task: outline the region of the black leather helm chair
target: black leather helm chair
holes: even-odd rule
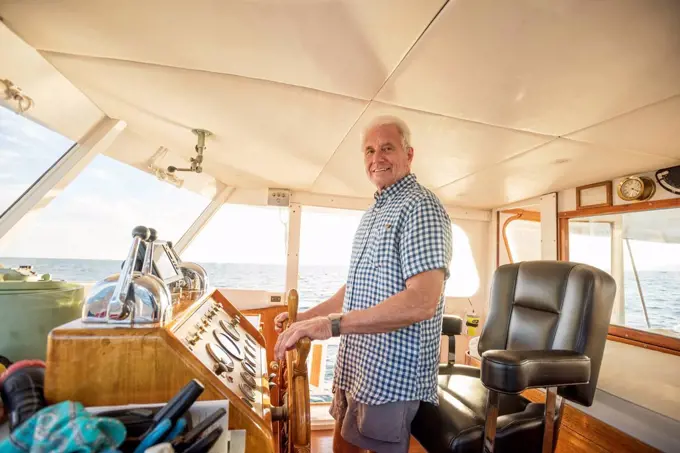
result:
[[[479,340],[478,349],[481,356],[481,368],[452,364],[440,367],[438,386],[439,406],[423,402],[412,424],[412,433],[428,452],[475,452],[553,452],[557,443],[562,412],[562,398],[587,406],[592,405],[605,345],[616,289],[615,281],[609,274],[588,265],[555,261],[533,261],[500,266],[494,273],[490,295],[488,315]],[[546,388],[546,403],[533,403],[520,395],[526,388]],[[443,335],[461,334],[463,321],[448,320],[443,323]]]

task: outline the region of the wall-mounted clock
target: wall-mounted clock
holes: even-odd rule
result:
[[[625,178],[618,184],[617,191],[618,196],[623,200],[628,201],[645,201],[650,199],[654,194],[656,190],[656,184],[653,179],[645,176],[630,176]]]

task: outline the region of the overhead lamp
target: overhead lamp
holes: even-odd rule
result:
[[[156,166],[155,163],[157,160],[161,159],[168,153],[168,149],[162,146],[154,153],[154,154],[148,162],[147,167],[152,174],[156,176],[159,180],[168,182],[174,185],[179,188],[183,187],[184,180],[180,178],[173,174],[169,173],[163,168]]]

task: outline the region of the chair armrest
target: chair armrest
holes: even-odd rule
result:
[[[463,330],[463,320],[458,316],[454,315],[450,315],[444,314],[442,321],[442,335],[446,336],[450,336],[461,335]]]
[[[590,358],[577,352],[565,350],[527,350],[523,351],[501,350],[490,350],[483,353],[481,364],[481,380],[485,387],[503,393],[519,393],[529,388],[540,387],[548,387],[585,384],[589,382],[590,376]]]

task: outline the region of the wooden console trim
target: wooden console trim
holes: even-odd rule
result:
[[[646,202],[641,202],[602,207],[584,208],[579,210],[560,212],[558,216],[560,218],[568,218],[587,217],[597,215],[613,214],[622,213],[644,211],[680,207],[680,198],[672,198]]]
[[[610,325],[608,332],[608,340],[620,342],[644,348],[674,355],[680,356],[680,338],[676,338],[623,326],[614,325]]]
[[[45,379],[45,396],[49,405],[68,400],[78,401],[86,407],[167,402],[171,398],[192,379],[196,378],[206,387],[199,400],[229,400],[229,429],[243,429],[247,431],[245,451],[257,453],[272,453],[276,451],[275,434],[272,429],[271,398],[265,375],[262,379],[263,412],[261,417],[247,405],[192,353],[173,333],[200,305],[211,303],[208,297],[199,301],[180,315],[174,322],[162,327],[158,324],[134,326],[101,324],[85,324],[79,319],[53,329],[48,337]],[[214,291],[211,296],[230,316],[238,313],[219,291]],[[241,325],[261,346],[265,346],[263,336],[245,321]]]

